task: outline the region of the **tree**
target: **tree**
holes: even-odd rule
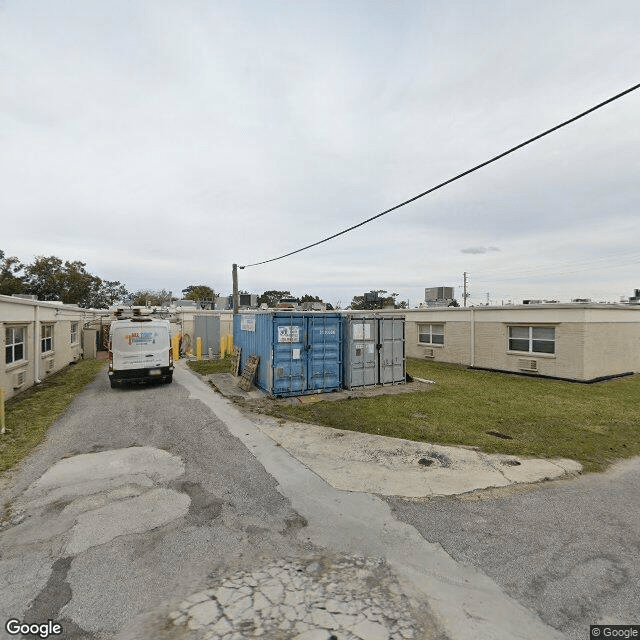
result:
[[[195,300],[195,301],[202,300],[213,300],[216,294],[212,288],[207,285],[190,285],[182,290],[184,299]]]
[[[327,310],[334,310],[334,307],[330,303],[326,303],[318,296],[313,296],[309,294],[305,294],[299,298],[300,303],[311,302],[318,302],[325,305]]]
[[[141,289],[129,295],[127,301],[131,306],[162,306],[163,304],[168,305],[171,300],[171,293],[165,289],[157,290]]]
[[[9,257],[5,257],[4,251],[0,250],[0,294],[5,295],[11,295],[17,293],[24,293],[26,285],[23,278],[17,274],[25,267],[20,262],[18,258],[13,256]]]
[[[35,294],[39,300],[59,300],[66,304],[75,304],[82,307],[104,308],[125,297],[127,293],[125,287],[116,281],[105,281],[87,272],[85,268],[86,264],[80,261],[63,261],[55,256],[37,256],[33,263],[25,266],[25,293]]]
[[[260,305],[266,303],[268,307],[276,307],[281,298],[286,297],[290,297],[291,295],[290,291],[286,291],[268,290],[263,293],[258,299],[258,304]]]
[[[354,296],[351,303],[350,308],[353,310],[371,310],[382,309],[388,306],[392,306],[395,308],[403,308],[396,305],[397,293],[393,293],[389,296],[384,297],[380,295],[388,292],[385,290],[374,290],[361,296]]]
[[[116,303],[124,301],[129,294],[124,286],[118,281],[102,281],[101,286],[92,295],[91,303],[87,306],[98,309],[107,308]]]

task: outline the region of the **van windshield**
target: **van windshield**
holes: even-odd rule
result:
[[[137,351],[141,349],[152,349],[165,347],[168,342],[168,338],[167,331],[157,327],[149,328],[119,328],[113,332],[112,339],[112,346],[115,351]]]

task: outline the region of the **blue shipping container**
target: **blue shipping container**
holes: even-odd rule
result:
[[[234,317],[234,344],[241,349],[241,370],[250,355],[258,355],[260,359],[256,380],[256,385],[274,396],[291,396],[339,390],[342,384],[342,319],[339,314],[310,312],[304,313],[267,311],[269,312],[243,313]]]

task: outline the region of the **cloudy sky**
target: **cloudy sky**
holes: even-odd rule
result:
[[[164,288],[178,293],[189,284],[208,284],[225,295],[231,291],[231,266],[271,259],[349,227],[497,154],[640,81],[640,3],[636,0],[500,0],[435,2],[431,0],[268,1],[262,0],[109,0],[1,0],[0,5],[0,249],[29,263],[38,254],[85,261],[91,273],[124,283],[129,290]],[[371,289],[387,289],[414,306],[424,298],[424,287],[451,285],[461,294],[463,272],[468,271],[472,304],[534,298],[618,300],[640,286],[640,89],[515,154],[338,239],[286,259],[240,271],[240,288],[259,293],[268,288],[315,294],[346,307],[353,296]]]

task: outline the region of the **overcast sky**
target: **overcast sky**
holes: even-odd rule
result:
[[[394,205],[640,82],[640,1],[521,1],[341,0],[281,2],[260,0],[207,1],[1,0],[0,5],[0,249],[29,263],[38,254],[85,261],[90,273],[125,284],[129,290],[166,288],[177,294],[189,284],[207,284],[226,295],[231,289],[231,266],[269,259],[323,238]],[[640,89],[515,154],[338,239],[277,262],[240,271],[240,287],[259,294],[267,288],[314,294],[346,307],[354,296],[372,289],[386,289],[415,306],[424,299],[424,287],[453,286],[461,297],[463,273],[468,271],[472,303],[533,298],[618,300],[640,286]]]

